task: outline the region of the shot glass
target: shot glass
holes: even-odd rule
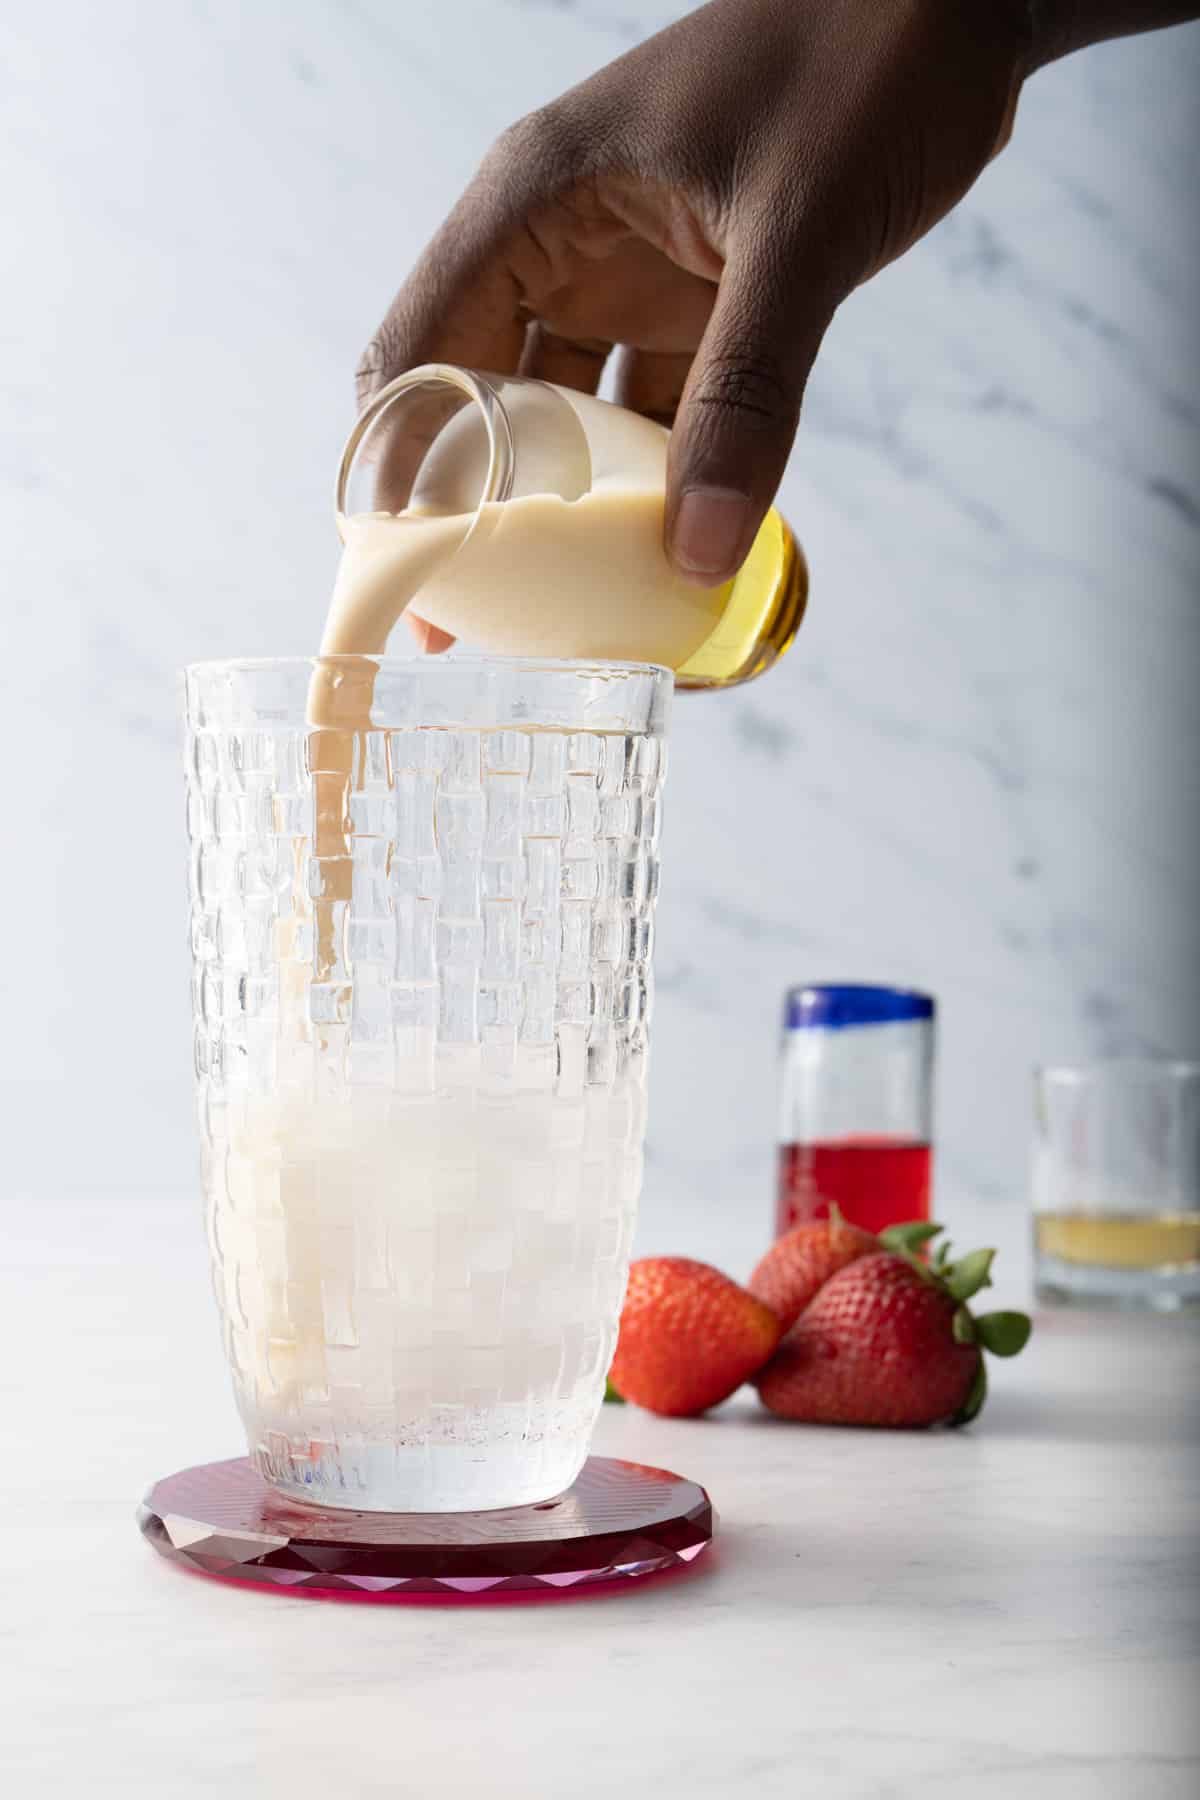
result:
[[[870,1232],[929,1216],[931,1177],[936,1004],[932,996],[917,991],[859,984],[809,985],[790,990],[785,1001],[780,1066],[780,1126],[775,1228],[778,1237],[799,1224],[826,1217],[834,1203],[846,1219]]]
[[[1035,1129],[1032,1180],[1035,1285],[1040,1302],[1106,1304],[1170,1312],[1200,1303],[1200,1063],[1149,1059],[1043,1068],[1035,1074]]]

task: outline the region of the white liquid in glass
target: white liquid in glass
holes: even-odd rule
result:
[[[283,1097],[234,1109],[225,1143],[227,1169],[210,1216],[238,1398],[260,1471],[277,1485],[325,1503],[403,1510],[469,1510],[544,1498],[570,1486],[585,1457],[614,1343],[640,1184],[644,1096],[636,1080],[567,1097],[544,1091],[490,1098],[485,1080],[419,1098],[361,1088],[317,1103]]]

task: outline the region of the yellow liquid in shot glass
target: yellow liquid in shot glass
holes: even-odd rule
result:
[[[1200,1265],[1200,1211],[1164,1212],[1140,1214],[1042,1213],[1035,1218],[1035,1241],[1039,1253],[1073,1265],[1124,1270],[1155,1270],[1182,1269]]]

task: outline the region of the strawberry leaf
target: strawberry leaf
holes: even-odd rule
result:
[[[977,1369],[971,1386],[960,1410],[948,1423],[955,1428],[968,1424],[978,1416],[985,1402],[987,1394],[987,1377],[984,1357],[980,1354]]]
[[[604,1403],[625,1404],[624,1396],[619,1393],[610,1380],[606,1380],[606,1384],[604,1398]]]
[[[980,1316],[974,1323],[978,1339],[987,1350],[1000,1357],[1014,1356],[1024,1348],[1031,1334],[1032,1322],[1026,1314],[1015,1311],[999,1311]]]
[[[943,1229],[935,1222],[913,1221],[888,1227],[878,1234],[879,1240],[887,1249],[902,1253],[916,1253]]]
[[[966,1303],[959,1305],[952,1318],[952,1331],[955,1342],[961,1344],[970,1344],[978,1341],[976,1323]]]
[[[969,1253],[945,1271],[942,1277],[947,1290],[952,1297],[960,1302],[968,1300],[981,1289],[990,1285],[990,1267],[995,1255],[995,1249],[983,1249]]]

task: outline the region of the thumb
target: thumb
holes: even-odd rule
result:
[[[683,575],[709,587],[731,578],[742,565],[777,491],[795,436],[805,384],[834,307],[806,293],[796,273],[799,258],[782,255],[778,240],[755,252],[737,253],[727,262],[706,332],[694,359],[673,430],[669,460],[666,532],[668,556]]]

